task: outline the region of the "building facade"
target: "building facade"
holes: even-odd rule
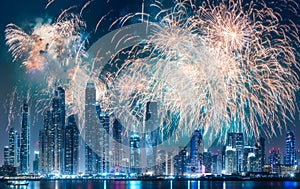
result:
[[[20,151],[20,168],[19,170],[20,174],[28,174],[30,170],[29,171],[30,166],[29,168],[30,147],[30,134],[29,117],[29,110],[28,103],[25,101],[24,101],[22,109],[22,115],[21,132]]]

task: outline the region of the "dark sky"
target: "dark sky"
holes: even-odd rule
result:
[[[12,62],[12,58],[7,51],[8,49],[5,44],[4,35],[4,31],[7,24],[12,23],[22,27],[27,27],[29,23],[34,23],[35,18],[41,18],[45,19],[50,18],[55,19],[61,11],[75,4],[78,8],[73,11],[79,13],[81,8],[88,0],[56,0],[45,10],[47,0],[28,0],[24,1],[16,0],[9,0],[1,3],[0,10],[0,139],[0,164],[3,164],[3,146],[8,144],[8,135],[6,131],[8,122],[6,110],[7,108],[7,100],[12,93],[14,87],[22,85],[27,82],[30,82],[24,70],[20,66],[20,62]],[[112,10],[110,15],[107,20],[107,23],[111,23],[114,19],[123,15],[126,13],[140,11],[142,0],[94,0],[88,8],[84,11],[83,18],[87,23],[87,31],[93,31],[99,19]],[[279,147],[284,150],[284,140],[285,136],[279,135],[270,140],[266,150],[273,146]],[[90,41],[90,45],[108,30],[103,23],[103,28],[99,28],[97,33],[91,33]],[[32,144],[35,146],[31,149],[37,149],[36,143],[37,139],[37,132],[43,125],[37,124],[32,126]],[[297,145],[300,149],[300,127],[299,114],[297,112],[294,131],[296,131]],[[11,125],[19,129],[20,125],[20,121],[17,117]],[[168,0],[164,0],[165,4]]]

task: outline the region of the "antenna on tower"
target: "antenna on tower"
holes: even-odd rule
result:
[[[144,0],[143,0],[142,5],[142,11],[141,18],[143,24],[144,21]]]

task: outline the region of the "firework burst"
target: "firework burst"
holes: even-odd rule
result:
[[[268,7],[264,2],[259,0],[246,3],[242,1],[226,0],[216,3],[208,1],[203,2],[199,8],[190,1],[180,1],[172,9],[163,9],[161,4],[155,6],[161,9],[155,17],[157,21],[146,23],[153,28],[149,38],[143,41],[141,49],[131,51],[132,55],[115,74],[110,74],[109,82],[111,94],[119,106],[115,111],[120,115],[132,115],[143,114],[148,101],[158,101],[161,124],[166,123],[166,119],[171,120],[175,115],[178,119],[178,127],[192,132],[195,128],[203,128],[205,137],[212,139],[217,136],[224,139],[228,131],[237,132],[245,132],[249,136],[259,136],[263,130],[268,137],[276,133],[276,126],[281,130],[283,126],[295,113],[295,91],[299,89],[298,77],[295,71],[300,66],[296,59],[297,55],[295,48],[299,48],[299,39],[297,27],[290,20],[288,26],[283,22],[280,12]],[[128,20],[124,18],[120,20]],[[171,125],[163,125],[167,127]]]

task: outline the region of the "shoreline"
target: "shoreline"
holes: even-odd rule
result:
[[[260,181],[258,182],[279,181],[283,182],[287,181],[300,182],[300,178],[276,177],[270,178],[260,177],[262,178],[254,178],[244,177],[240,178],[236,177],[232,178],[221,177],[207,178],[176,178],[172,179],[166,178],[32,178],[28,177],[20,178],[15,178],[11,177],[9,178],[2,178],[1,177],[0,182],[7,181],[18,180],[39,181],[61,181],[65,180],[72,181],[101,181]]]

